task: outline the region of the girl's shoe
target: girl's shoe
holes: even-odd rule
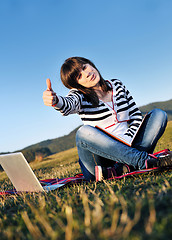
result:
[[[130,168],[127,164],[117,163],[115,165],[111,167],[107,167],[95,166],[95,175],[96,181],[100,181],[104,179],[106,179],[115,178],[115,177],[123,175],[127,173],[131,172],[131,166]]]
[[[160,168],[171,167],[172,165],[172,152],[170,151],[169,151],[165,154],[163,154],[157,157],[153,156],[154,155],[149,155],[149,158],[145,161],[146,169],[150,168],[154,168],[156,167]]]

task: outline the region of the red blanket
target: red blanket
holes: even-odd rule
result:
[[[60,179],[54,178],[56,179],[50,179],[40,180],[40,182],[43,187],[45,191],[51,191],[59,188],[64,186],[68,184],[81,183],[82,181],[86,181],[86,180],[83,175],[84,174],[78,174],[73,177],[64,178]],[[147,173],[153,171],[157,171],[162,170],[157,167],[154,168],[139,170],[125,174],[120,176],[116,176],[110,179],[108,179],[106,180],[119,179],[126,177],[139,174]],[[0,192],[0,195],[7,195],[14,194],[18,194],[21,192],[18,192],[14,189],[10,190],[8,190],[6,191]],[[166,153],[170,150],[166,149],[164,149],[163,151],[157,152],[153,154],[154,156],[163,155],[168,154]],[[170,167],[167,168],[170,169]]]

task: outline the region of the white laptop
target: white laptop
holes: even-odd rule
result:
[[[15,153],[0,155],[0,163],[2,167],[6,173],[9,178],[16,189],[18,191],[37,192],[44,191],[44,190],[34,173],[23,155],[20,151],[19,153]]]

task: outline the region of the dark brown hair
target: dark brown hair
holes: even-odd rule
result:
[[[100,76],[100,81],[99,83],[103,91],[106,92],[110,90],[111,88],[103,78],[98,70],[94,64],[88,59],[81,57],[73,57],[66,59],[64,63],[61,68],[60,75],[61,73],[61,79],[63,83],[66,87],[70,89],[75,88],[79,90],[79,91],[83,93],[87,100],[87,101],[91,102],[94,106],[98,106],[99,102],[98,96],[97,95],[93,88],[87,88],[79,84],[78,85],[77,79],[84,64],[89,64],[97,70]]]

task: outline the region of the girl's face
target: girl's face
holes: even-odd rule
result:
[[[97,70],[89,64],[84,64],[77,79],[77,83],[87,88],[93,88],[98,84],[100,80],[100,76]]]

